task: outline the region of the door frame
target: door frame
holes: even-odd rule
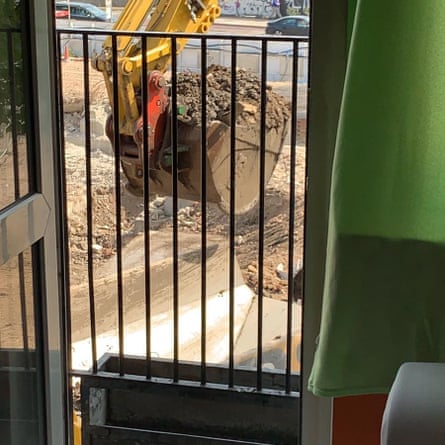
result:
[[[22,23],[22,29],[31,43],[30,54],[24,53],[27,59],[25,75],[31,76],[31,81],[25,79],[31,86],[32,101],[31,112],[26,119],[30,119],[28,153],[33,152],[29,164],[29,177],[35,179],[30,187],[33,191],[25,197],[0,210],[0,266],[30,247],[37,244],[37,254],[33,260],[33,274],[38,278],[34,282],[38,284],[34,291],[41,304],[41,324],[43,332],[43,362],[45,411],[44,416],[48,445],[63,445],[67,443],[68,432],[67,417],[67,375],[64,330],[62,255],[61,243],[63,226],[60,220],[60,212],[58,208],[58,173],[54,167],[58,165],[57,152],[57,116],[55,61],[55,22],[52,4],[45,0],[36,0],[25,3],[29,8],[25,16],[29,23]]]
[[[308,107],[307,158],[307,188],[305,216],[304,257],[305,262],[303,319],[302,372],[301,445],[326,445],[332,443],[332,426],[333,398],[317,397],[307,390],[308,382],[314,359],[320,326],[326,253],[330,189],[332,164],[346,68],[348,45],[348,0],[311,0],[311,32]]]

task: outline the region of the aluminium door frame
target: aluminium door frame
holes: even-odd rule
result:
[[[324,267],[326,256],[331,171],[336,138],[338,120],[345,77],[348,46],[348,0],[311,0],[311,26],[308,113],[306,187],[304,267],[305,274],[304,285],[302,367],[301,445],[328,445],[332,443],[332,432],[333,398],[316,397],[306,389],[313,362],[320,325],[324,279]]]
[[[43,332],[43,360],[45,413],[44,418],[48,445],[66,445],[69,427],[66,423],[67,394],[66,385],[67,373],[66,369],[62,294],[60,235],[60,213],[57,207],[57,194],[58,174],[55,170],[57,148],[57,116],[54,45],[54,14],[49,2],[45,0],[36,0],[26,3],[29,26],[25,33],[31,42],[30,54],[24,54],[31,72],[25,72],[25,76],[32,76],[31,85],[32,103],[29,126],[34,125],[28,149],[36,151],[31,157],[29,177],[37,179],[31,184],[31,189],[36,188],[24,198],[17,201],[0,211],[0,266],[38,242],[40,256],[33,261],[33,273],[38,275],[37,283],[41,284],[34,291],[41,300],[42,314],[40,322]],[[28,25],[23,23],[23,30]]]

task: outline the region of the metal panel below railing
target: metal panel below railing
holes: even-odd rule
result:
[[[237,383],[236,389],[227,389],[227,369],[222,366],[207,367],[208,385],[202,386],[200,382],[200,366],[193,363],[180,363],[179,368],[179,381],[172,385],[173,369],[171,362],[164,360],[152,360],[152,379],[148,382],[145,377],[145,360],[135,357],[126,357],[125,378],[115,377],[119,369],[118,357],[111,354],[102,358],[97,375],[86,374],[82,378],[81,400],[84,425],[82,445],[125,443],[170,444],[216,444],[255,443],[281,445],[297,443],[298,434],[299,402],[298,392],[284,395],[285,380],[283,375],[264,373],[264,391],[258,392],[253,390],[256,383],[256,372],[246,369],[237,369],[235,376]],[[292,386],[297,387],[297,375]],[[109,442],[102,442],[106,437]]]

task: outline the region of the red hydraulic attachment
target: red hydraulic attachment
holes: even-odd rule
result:
[[[165,130],[167,119],[167,112],[169,101],[168,95],[165,90],[166,85],[166,81],[161,72],[157,71],[153,71],[149,74],[147,87],[148,93],[148,97],[146,105],[147,117],[147,127],[148,147],[150,159],[150,168],[156,168],[158,153],[162,146],[165,134]],[[136,122],[134,136],[134,140],[138,146],[139,158],[142,162],[144,148],[143,144],[144,134],[144,126],[143,115],[141,115]]]

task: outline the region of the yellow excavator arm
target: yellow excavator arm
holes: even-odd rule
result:
[[[218,4],[218,0],[129,0],[112,29],[120,31],[144,31],[164,33],[206,33],[215,20],[221,13],[221,9]],[[116,45],[118,80],[120,134],[133,135],[136,123],[142,112],[138,107],[137,92],[141,90],[142,64],[141,38],[132,36],[118,36],[116,40]],[[147,37],[147,51],[146,56],[148,72],[156,70],[162,72],[166,71],[171,58],[171,39],[166,35]],[[93,59],[93,66],[103,73],[110,101],[113,105],[112,57],[113,51],[113,38],[109,35],[104,42],[102,52]],[[177,38],[176,43],[177,54],[181,52],[187,42],[187,38]]]
[[[205,33],[209,31],[210,27],[221,13],[221,9],[218,4],[218,0],[150,0],[144,4],[142,0],[130,0],[115,24],[114,30],[142,30],[154,32],[177,33]],[[150,69],[164,70],[170,55],[170,39],[166,37],[150,38],[147,58]],[[128,57],[136,64],[141,63],[140,45],[132,46],[132,38],[127,36],[119,38],[117,50],[121,57]],[[188,39],[178,39],[177,48],[180,53]],[[111,39],[109,36],[104,44],[104,48],[111,48]]]

